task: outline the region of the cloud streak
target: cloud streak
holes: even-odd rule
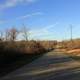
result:
[[[38,1],[36,0],[4,0],[6,1],[2,4],[0,4],[0,10],[2,10],[8,8],[14,7],[20,4],[26,4],[24,3],[28,4]]]
[[[18,17],[12,20],[0,20],[0,24],[6,23],[7,21],[7,23],[12,22],[16,20],[21,20],[29,18],[35,16],[43,15],[45,13],[41,12],[33,12],[35,13],[27,14],[28,15]]]
[[[55,28],[54,27],[59,23],[56,23],[45,27],[41,29],[35,30],[30,31],[30,38],[34,38],[35,40],[36,36],[39,40],[41,37],[50,37],[48,36],[54,34],[54,32],[49,31]],[[39,37],[40,37],[40,38],[39,39]]]
[[[43,13],[41,12],[35,12],[35,13],[24,15],[26,16],[21,16],[15,19],[25,19],[30,17],[39,15],[43,15]]]

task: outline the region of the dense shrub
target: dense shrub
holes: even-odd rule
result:
[[[38,42],[34,41],[21,41],[23,42],[19,41],[15,41],[17,42],[0,42],[0,51],[13,51],[20,52],[24,54],[24,53],[29,54],[41,53],[45,52],[45,48],[44,50],[43,46],[40,46],[42,45]]]

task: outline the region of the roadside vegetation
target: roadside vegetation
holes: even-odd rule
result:
[[[24,28],[20,31],[15,28],[8,29],[4,32],[0,32],[0,76],[2,76],[16,69],[21,67],[22,66],[26,64],[26,65],[36,59],[43,55],[45,53],[54,49],[57,43],[57,41],[42,41],[28,40],[28,35],[29,37],[28,33],[28,29],[27,31],[26,27],[22,27]],[[22,33],[24,38],[24,40],[19,41],[18,42],[17,37],[20,33]]]
[[[58,45],[61,50],[64,50],[65,53],[71,57],[76,60],[79,60],[80,62],[80,39],[74,39],[72,40],[67,40],[60,42],[58,42]]]

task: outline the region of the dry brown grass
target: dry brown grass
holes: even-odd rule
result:
[[[80,56],[80,49],[75,49],[67,51],[68,54],[75,56]]]

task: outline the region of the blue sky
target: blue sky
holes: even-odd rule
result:
[[[12,27],[15,27],[19,29],[22,28],[23,23],[30,31],[30,36],[28,36],[32,39],[43,40],[59,40],[70,39],[70,25],[74,26],[73,27],[73,38],[79,38],[80,36],[80,0],[0,0],[0,30],[4,31],[5,30]]]

